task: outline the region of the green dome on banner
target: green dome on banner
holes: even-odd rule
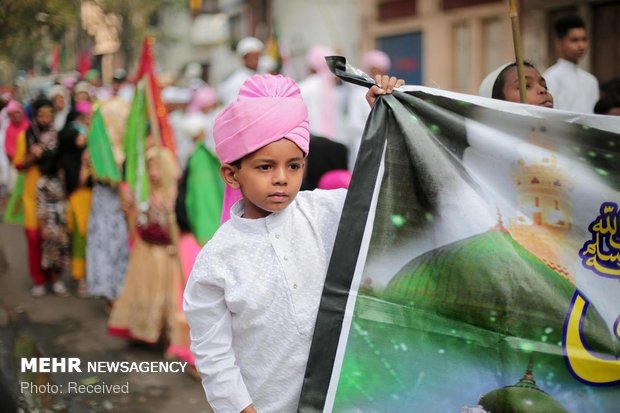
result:
[[[383,298],[392,302],[436,314],[507,336],[548,345],[561,346],[563,325],[575,288],[574,284],[516,242],[502,226],[498,228],[446,245],[418,256],[402,268],[389,283],[384,291]],[[585,330],[585,340],[592,350],[615,354],[612,337],[603,319],[594,307],[590,306],[586,317]]]
[[[516,384],[491,391],[480,398],[479,404],[487,413],[568,413],[568,411],[558,402],[537,386],[532,373],[529,369],[522,379]]]

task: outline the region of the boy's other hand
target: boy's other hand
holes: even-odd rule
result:
[[[391,77],[387,75],[376,75],[375,77],[376,85],[373,85],[369,90],[366,95],[366,99],[371,108],[373,107],[376,101],[377,97],[382,95],[389,94],[396,88],[403,86],[406,82],[402,79],[398,79],[395,77]]]
[[[240,412],[241,413],[257,413],[257,412],[253,406],[251,405],[249,405]]]

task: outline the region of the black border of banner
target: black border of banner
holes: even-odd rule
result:
[[[376,185],[380,185],[377,179],[389,130],[385,128],[390,110],[388,100],[396,98],[388,95],[379,97],[368,119],[350,187],[347,195],[334,246],[332,257],[339,257],[339,260],[331,259],[329,264],[304,380],[298,411],[304,413],[319,412],[323,411],[337,351],[350,289],[359,255],[361,246]]]

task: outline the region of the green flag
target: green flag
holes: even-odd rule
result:
[[[24,224],[24,212],[23,195],[25,176],[25,172],[19,172],[15,187],[14,187],[7,205],[5,213],[3,218],[3,222],[8,223],[22,225]]]
[[[207,149],[203,145],[199,145],[190,157],[188,164],[189,171],[187,179],[187,195],[185,200],[188,218],[192,232],[199,243],[203,245],[211,238],[220,225],[224,188],[219,172],[220,166],[219,160]]]
[[[146,102],[144,88],[144,81],[139,81],[133,100],[124,137],[124,148],[126,157],[125,172],[125,178],[132,191],[136,194],[139,201],[145,201],[148,197],[148,183],[146,171],[145,150],[147,124],[146,111]]]
[[[89,152],[93,173],[96,178],[103,181],[114,183],[120,182],[121,178],[121,173],[115,161],[109,137],[106,130],[100,108],[97,108],[94,112],[88,136],[87,145]]]

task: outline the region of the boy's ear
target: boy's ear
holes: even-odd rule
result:
[[[222,164],[220,168],[220,174],[225,183],[229,186],[234,189],[239,189],[240,185],[236,178],[237,169],[234,165],[228,164]]]

